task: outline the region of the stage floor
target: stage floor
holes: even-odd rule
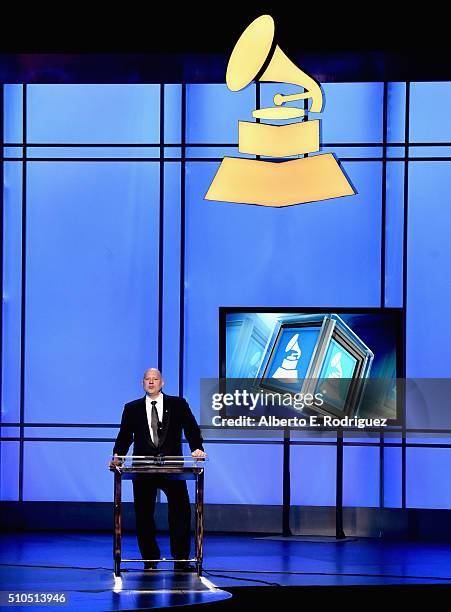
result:
[[[147,609],[164,606],[211,603],[228,597],[227,588],[269,586],[317,586],[446,585],[451,586],[451,543],[413,542],[400,542],[369,539],[356,539],[340,542],[330,541],[314,542],[285,539],[272,540],[250,535],[206,534],[204,549],[204,582],[199,582],[196,575],[175,573],[171,571],[142,572],[142,564],[124,564],[123,569],[130,568],[122,576],[122,583],[115,582],[112,571],[112,538],[110,534],[89,532],[27,532],[29,533],[1,534],[0,561],[0,590],[4,592],[64,592],[68,594],[68,603],[62,607],[66,610],[102,610]],[[139,557],[135,538],[132,534],[123,534],[123,557]],[[159,539],[163,556],[169,557],[167,534],[160,534]],[[18,610],[31,608],[14,605],[0,608]],[[60,606],[45,607],[56,610]]]

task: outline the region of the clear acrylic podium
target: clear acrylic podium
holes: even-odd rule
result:
[[[114,540],[113,545],[114,567],[114,573],[118,578],[121,573],[121,562],[172,562],[176,561],[183,562],[194,562],[198,576],[202,575],[203,549],[203,516],[204,494],[204,472],[205,458],[195,458],[191,456],[118,456],[120,464],[110,468],[114,473]],[[195,557],[190,559],[123,559],[121,545],[122,534],[121,515],[122,480],[133,480],[144,475],[156,475],[159,474],[171,479],[195,481]]]

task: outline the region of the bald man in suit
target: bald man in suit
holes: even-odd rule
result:
[[[206,456],[200,429],[185,399],[164,394],[160,391],[165,383],[160,372],[157,368],[150,368],[144,372],[143,385],[145,396],[126,404],[123,411],[120,429],[113,450],[114,457],[110,467],[120,463],[117,455],[126,455],[133,441],[134,444],[133,455],[142,456],[182,456],[182,430],[190,447],[193,457],[202,458]],[[185,480],[172,480],[163,475],[142,475],[133,481],[134,503],[139,548],[143,559],[160,559],[160,551],[156,538],[154,515],[157,490],[161,489],[167,495],[171,554],[176,559],[189,559],[191,544],[191,508]],[[174,562],[174,570],[191,571],[195,569],[186,562]],[[156,569],[156,562],[145,561],[143,569]]]

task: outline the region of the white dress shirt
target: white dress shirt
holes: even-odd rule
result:
[[[156,398],[152,399],[146,393],[146,411],[148,424],[151,437],[153,443],[154,441],[153,432],[151,424],[152,406],[152,402],[154,401],[156,402],[156,406],[158,417],[159,422],[162,423],[163,419],[163,394],[160,392]]]

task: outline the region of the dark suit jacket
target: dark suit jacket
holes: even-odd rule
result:
[[[163,414],[162,427],[159,434],[159,443],[157,447],[153,444],[147,418],[145,397],[127,403],[124,407],[120,429],[112,452],[119,455],[126,455],[132,442],[134,442],[133,455],[148,455],[153,456],[159,454],[170,456],[182,456],[182,429],[192,452],[197,449],[203,450],[201,432],[186,400],[180,397],[163,394]]]

